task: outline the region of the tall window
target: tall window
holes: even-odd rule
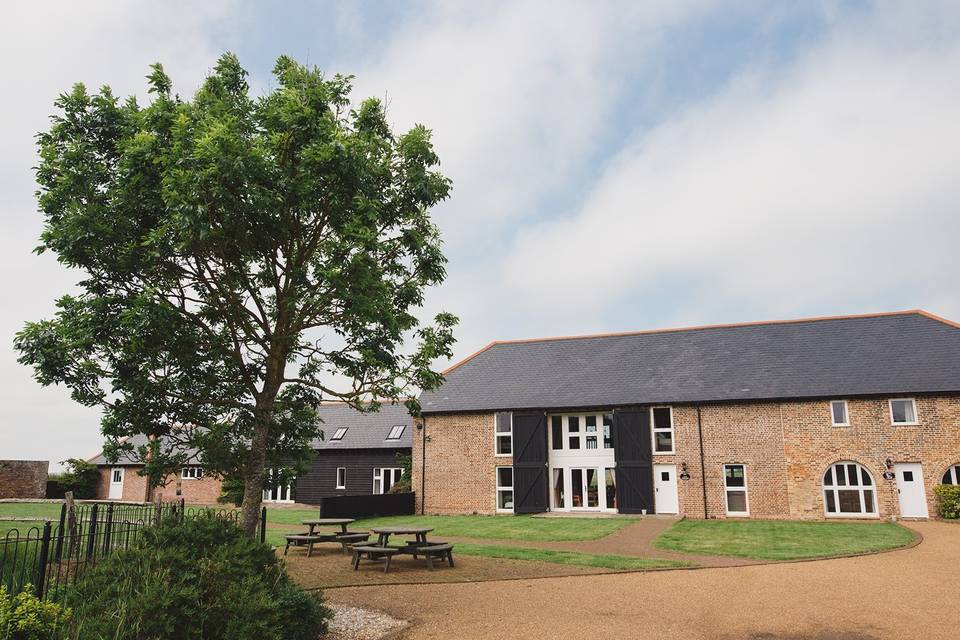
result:
[[[263,500],[266,502],[275,502],[288,503],[294,501],[293,480],[279,469],[268,469],[266,477],[266,487],[263,493]]]
[[[336,489],[346,489],[346,468],[342,467],[338,467],[336,470]]]
[[[945,473],[942,479],[942,484],[955,485],[960,485],[960,464],[957,464],[948,468]]]
[[[512,413],[497,413],[495,416],[495,454],[499,456],[508,456],[512,455]]]
[[[203,476],[203,468],[199,466],[186,466],[181,468],[181,479],[201,479]]]
[[[613,448],[612,437],[611,439],[612,415],[608,413],[602,415],[603,431],[603,448],[608,449]]]
[[[612,449],[613,445],[611,436],[612,414],[598,412],[583,414],[558,414],[549,416],[550,448],[555,451],[591,451],[601,449]]]
[[[651,410],[651,418],[653,437],[653,453],[674,453],[674,448],[673,440],[674,434],[672,419],[672,407],[653,407]]]
[[[496,477],[497,483],[496,487],[497,511],[513,511],[514,504],[513,487],[513,468],[508,466],[500,466],[496,468]]]
[[[375,468],[373,482],[373,494],[384,494],[388,492],[393,485],[402,478],[403,468]]]
[[[918,424],[917,417],[916,404],[914,398],[903,398],[899,399],[893,399],[889,400],[889,406],[892,425],[913,425]]]
[[[745,466],[741,464],[728,464],[724,466],[724,481],[725,491],[726,513],[729,515],[739,516],[748,515],[748,502],[746,481],[745,474]]]
[[[554,450],[563,450],[563,416],[557,415],[553,415],[551,418],[551,448]]]
[[[860,515],[877,515],[875,495],[875,487],[872,477],[865,468],[855,462],[839,462],[829,467],[824,475],[823,487],[826,515],[830,516]]]
[[[848,405],[845,400],[837,400],[831,402],[831,406],[832,426],[849,426]]]

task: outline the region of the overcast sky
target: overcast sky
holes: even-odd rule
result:
[[[41,388],[15,359],[12,337],[26,321],[49,317],[56,297],[70,290],[79,277],[58,266],[53,255],[33,256],[42,224],[33,196],[34,134],[45,127],[55,96],[77,81],[143,97],[149,63],[162,61],[182,95],[190,95],[223,50],[236,51],[260,93],[273,85],[268,71],[283,53],[326,70],[357,75],[355,97],[384,96],[397,130],[421,121],[433,130],[443,169],[454,181],[453,197],[435,210],[450,261],[448,282],[431,294],[427,314],[443,308],[461,316],[457,358],[497,339],[920,308],[960,320],[958,240],[960,189],[960,3],[931,3],[682,1],[640,2],[286,2],[93,2],[35,2],[6,5],[0,29],[0,68],[6,89],[0,105],[0,250],[4,279],[0,334],[0,459],[89,457],[100,447],[99,412],[75,405],[62,388]]]

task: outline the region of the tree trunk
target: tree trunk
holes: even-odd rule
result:
[[[265,481],[267,453],[269,443],[270,409],[262,410],[258,408],[253,437],[250,446],[250,453],[244,474],[244,494],[241,509],[240,525],[242,530],[251,537],[255,536],[257,527],[259,522]],[[268,405],[272,406],[272,399]]]

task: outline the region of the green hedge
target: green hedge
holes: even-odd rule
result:
[[[207,640],[313,640],[325,632],[329,613],[318,594],[304,591],[291,582],[272,548],[242,534],[234,524],[213,518],[202,517],[180,524],[166,523],[159,527],[145,529],[137,546],[113,554],[86,571],[64,599],[74,618],[69,639],[106,638],[113,640],[163,640],[175,638],[203,638]]]
[[[960,485],[938,485],[934,490],[937,503],[937,511],[939,516],[945,519],[956,519],[960,518]]]
[[[0,584],[0,640],[48,640],[59,637],[66,627],[71,617],[71,612],[58,603],[41,601],[33,593],[33,586],[27,583],[19,594],[9,594],[4,586]]]

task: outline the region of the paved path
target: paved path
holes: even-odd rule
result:
[[[934,640],[960,637],[960,526],[941,522],[910,523],[924,535],[924,542],[913,548],[870,556],[809,562],[704,569],[462,584],[360,587],[327,590],[327,596],[333,602],[379,609],[414,623],[401,638],[487,639],[544,638],[584,639],[627,638],[658,638],[705,639],[870,640],[885,638]]]

